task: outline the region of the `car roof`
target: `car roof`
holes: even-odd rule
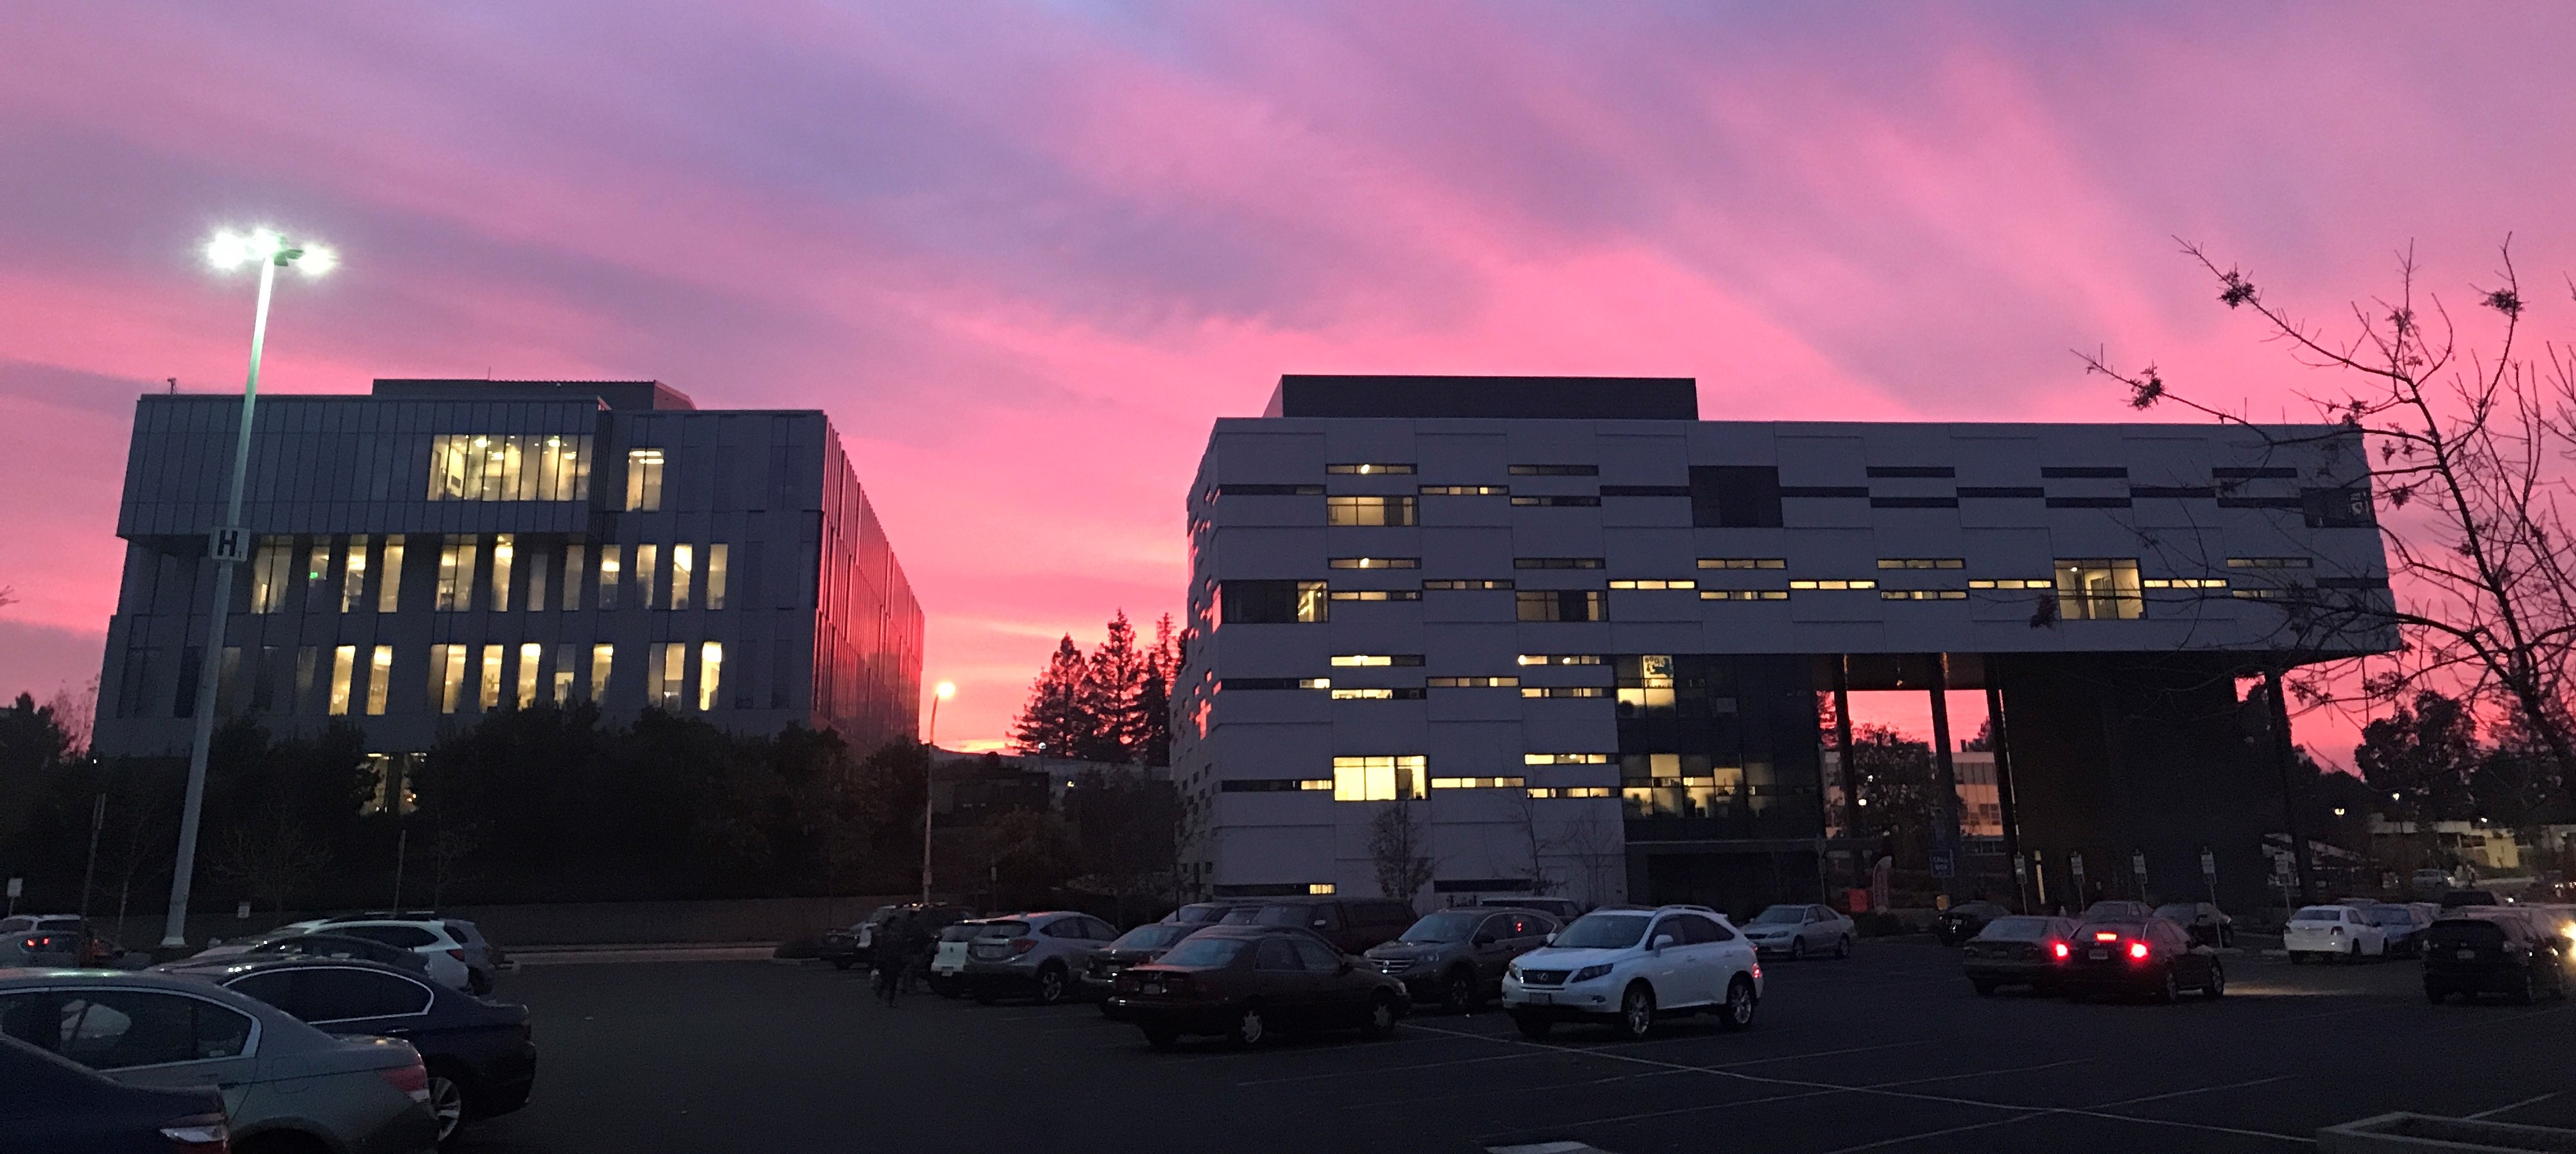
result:
[[[152,971],[200,981],[219,982],[258,972],[326,967],[357,968],[402,976],[424,984],[436,985],[417,973],[368,959],[328,958],[294,955],[238,954],[201,959],[190,959],[157,967]]]

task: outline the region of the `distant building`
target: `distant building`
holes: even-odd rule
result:
[[[924,617],[830,421],[819,411],[702,410],[660,382],[376,381],[371,395],[270,395],[258,403],[243,521],[257,545],[234,579],[224,651],[204,654],[214,573],[206,533],[222,519],[241,406],[238,396],[149,394],[139,398],[117,533],[129,542],[116,612],[109,624],[94,745],[101,754],[162,755],[188,750],[201,662],[220,663],[219,716],[253,716],[276,734],[309,733],[336,719],[363,727],[370,748],[389,756],[417,752],[481,714],[546,701],[593,701],[617,721],[653,706],[746,733],[829,726],[861,750],[915,732]]]
[[[1774,900],[1810,900],[1850,879],[1890,832],[1846,799],[1850,780],[1833,756],[1847,693],[1982,691],[1995,727],[1992,752],[1957,752],[1971,731],[1931,735],[1957,799],[1932,866],[1958,889],[2024,890],[2052,904],[2140,887],[2173,895],[2204,892],[2201,852],[2211,852],[2222,901],[2264,903],[2261,833],[2280,827],[2279,777],[2242,725],[2236,679],[2275,667],[2392,648],[2383,624],[2319,632],[2317,622],[2390,597],[2358,433],[2332,426],[2102,425],[1701,421],[1690,379],[1287,376],[1262,417],[1218,419],[1187,499],[1194,642],[1175,688],[1174,779],[1197,816],[1184,866],[1213,895],[1376,891],[1371,826],[1399,801],[1422,821],[1434,877],[1418,903],[1548,889],[1594,900],[1709,901],[1740,912]]]

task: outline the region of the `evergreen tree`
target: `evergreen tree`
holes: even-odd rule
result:
[[[1085,657],[1067,634],[1035,682],[1026,706],[1011,730],[1014,742],[1021,751],[1052,757],[1081,757],[1097,728],[1095,719],[1088,713],[1084,687],[1087,671]]]
[[[1108,624],[1104,640],[1090,655],[1081,686],[1081,702],[1093,725],[1086,739],[1077,746],[1083,759],[1108,762],[1133,762],[1146,732],[1138,709],[1150,657],[1136,646],[1136,633],[1121,609]]]
[[[1169,765],[1171,740],[1170,696],[1173,682],[1179,671],[1179,639],[1175,636],[1171,616],[1167,612],[1157,621],[1154,646],[1148,652],[1144,679],[1138,694],[1136,751],[1146,765],[1160,767]]]

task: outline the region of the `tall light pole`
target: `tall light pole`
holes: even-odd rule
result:
[[[258,380],[275,271],[294,263],[309,276],[321,276],[336,265],[336,255],[321,245],[296,245],[274,230],[262,228],[245,233],[219,232],[205,247],[205,257],[215,268],[228,271],[256,261],[260,269],[250,356],[225,519],[209,533],[209,554],[217,565],[207,644],[201,656],[188,778],[162,946],[183,946],[188,912],[234,569],[250,552],[250,538],[240,523]]]
[[[921,904],[926,907],[929,903],[932,880],[931,827],[933,809],[931,787],[935,753],[936,722],[939,703],[955,696],[956,688],[952,682],[939,682],[934,691],[925,741],[925,795],[923,821],[922,878]]]

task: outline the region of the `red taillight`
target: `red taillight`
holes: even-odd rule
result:
[[[461,962],[466,960],[465,950],[460,949],[449,949],[444,952],[453,958]]]
[[[2070,945],[2064,942],[2051,942],[2051,949],[2054,957],[2061,960],[2070,957]]]
[[[1010,951],[1016,954],[1029,952],[1034,949],[1037,943],[1034,938],[1024,937],[1010,940]]]
[[[2119,940],[2119,934],[2115,931],[2097,931],[2094,935],[2094,940],[2098,942],[2115,942]]]
[[[2141,961],[2146,960],[2150,954],[2150,948],[2146,942],[2134,942],[2129,945],[2127,953],[2132,960]]]
[[[411,1065],[399,1067],[388,1067],[378,1070],[379,1075],[387,1084],[411,1097],[414,1101],[425,1103],[429,1100],[428,1081],[424,1065],[416,1061]]]
[[[172,1149],[180,1154],[229,1154],[228,1123],[221,1113],[181,1117],[160,1128],[160,1133],[172,1143]]]

